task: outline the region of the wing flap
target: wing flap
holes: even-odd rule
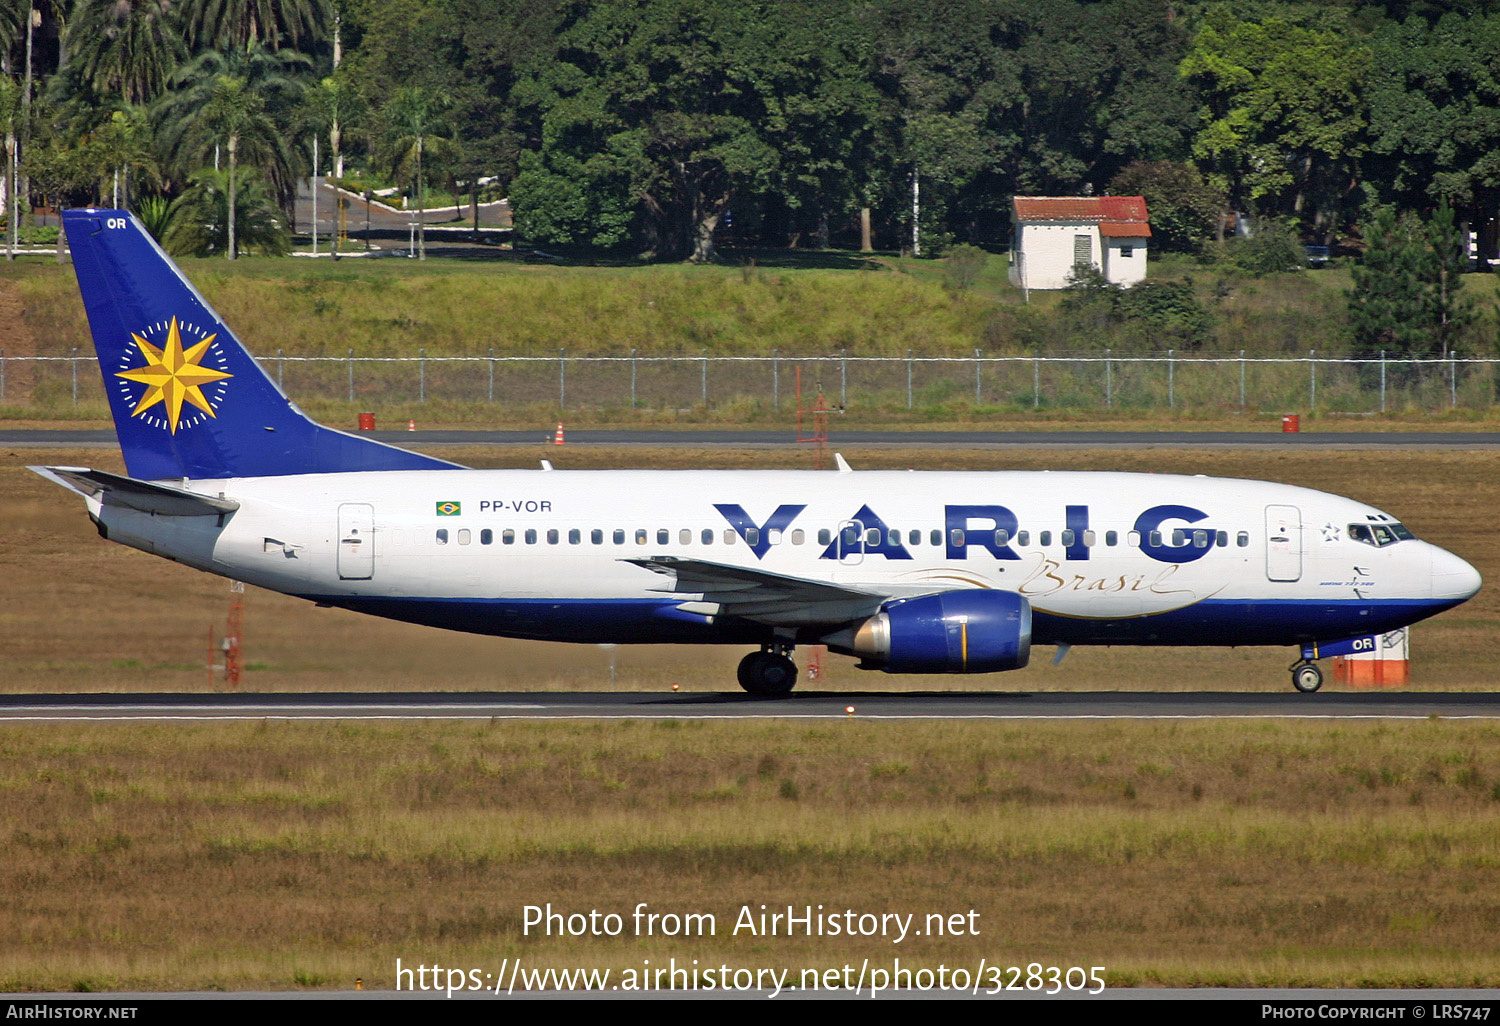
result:
[[[797,626],[813,624],[838,624],[874,614],[890,596],[888,591],[817,581],[750,568],[670,556],[657,556],[624,560],[672,579],[671,583],[653,590],[695,596],[688,602],[694,609],[716,607],[720,615],[734,616],[778,626]]]

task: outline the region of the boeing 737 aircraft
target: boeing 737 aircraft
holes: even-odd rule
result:
[[[751,646],[738,671],[739,684],[754,694],[783,694],[795,684],[794,645],[817,643],[861,659],[860,667],[894,673],[988,673],[1025,667],[1032,645],[1292,646],[1300,651],[1291,676],[1298,691],[1315,692],[1323,681],[1316,659],[1370,648],[1374,637],[1454,607],[1477,593],[1481,577],[1465,560],[1423,541],[1383,511],[1337,495],[1267,482],[1114,472],[853,472],[841,458],[838,472],[474,470],[317,425],[286,398],[134,217],[123,210],[68,211],[63,218],[128,476],[84,468],[33,468],[81,496],[102,537],[220,575],[331,606],[444,628],[520,638],[593,643],[677,643]]]

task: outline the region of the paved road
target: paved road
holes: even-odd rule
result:
[[[662,692],[617,692],[210,694],[45,694],[0,696],[0,720],[485,719],[832,718],[899,719],[1136,719],[1223,718],[1351,719],[1500,718],[1500,693],[1324,693],[1136,692],[1035,693],[1031,692],[797,692],[779,699],[754,698],[740,692]]]
[[[950,431],[852,430],[833,433],[829,446],[875,445],[938,448],[947,446],[1043,449],[1124,448],[1245,448],[1361,449],[1500,448],[1500,432],[1413,432],[1304,433],[1180,431],[1140,432],[1071,431]],[[583,430],[567,430],[567,444],[671,446],[684,448],[789,445],[796,438],[791,430]],[[535,445],[551,434],[540,428],[528,430],[480,431],[375,431],[373,437],[392,444],[421,448],[437,445]],[[21,447],[54,446],[116,446],[113,430],[25,430],[0,430],[0,446]]]

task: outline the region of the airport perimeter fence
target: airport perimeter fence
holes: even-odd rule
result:
[[[569,355],[565,349],[548,356],[428,356],[422,350],[410,357],[268,355],[258,363],[294,400],[346,402],[361,408],[436,402],[555,408],[560,411],[624,409],[685,412],[733,408],[794,411],[799,369],[803,404],[809,407],[820,390],[831,409],[1156,409],[1373,414],[1406,409],[1490,408],[1495,405],[1500,358],[1354,359],[1317,356],[1248,357],[1243,354],[1166,353],[1119,355],[1109,352],[1047,356],[934,356],[878,357],[838,354],[814,356],[745,356]],[[103,402],[101,380],[92,356],[75,351],[65,356],[0,356],[0,405],[51,407]]]

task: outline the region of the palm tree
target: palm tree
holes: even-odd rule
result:
[[[79,7],[67,28],[69,57],[86,82],[102,95],[117,95],[130,105],[152,101],[164,88],[173,69],[187,56],[174,20],[172,0],[97,0]]]
[[[453,155],[457,149],[457,143],[441,133],[449,130],[442,117],[452,102],[444,92],[419,86],[400,88],[385,106],[383,113],[386,123],[392,165],[398,176],[409,175],[415,186],[418,207],[417,218],[418,259],[425,260],[425,236],[423,218],[425,207],[424,157],[429,154],[440,159]]]
[[[8,76],[0,76],[0,124],[5,128],[6,176],[5,181],[7,204],[6,212],[9,224],[7,259],[13,260],[18,239],[19,215],[19,193],[17,187],[17,132],[22,115],[22,87]]]
[[[256,98],[262,129],[240,138],[249,145],[249,151],[237,155],[259,165],[285,211],[295,202],[296,181],[286,132],[277,128],[278,112],[291,112],[302,96],[312,72],[312,59],[293,50],[270,52],[255,41],[248,48],[203,52],[176,70],[170,78],[171,89],[154,108],[151,117],[157,129],[158,146],[175,173],[184,177],[210,161],[217,169],[225,140],[206,125],[203,114],[226,78],[240,81],[243,92]]]
[[[332,19],[329,0],[186,0],[182,5],[184,27],[196,48],[245,48],[256,41],[279,51],[283,38],[291,45],[325,36]]]
[[[190,187],[171,206],[165,217],[166,225],[161,242],[166,250],[175,255],[211,256],[220,253],[233,253],[237,247],[274,255],[285,255],[290,249],[290,236],[275,203],[257,171],[252,168],[243,169],[232,186],[230,174],[203,167],[192,176]]]

